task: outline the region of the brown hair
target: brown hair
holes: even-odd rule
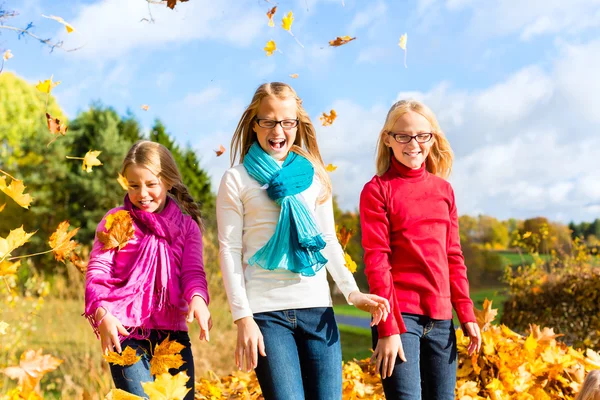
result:
[[[453,159],[453,153],[448,141],[440,127],[433,111],[424,104],[416,100],[401,100],[392,105],[387,115],[385,122],[378,139],[376,161],[377,175],[381,176],[390,168],[390,161],[393,154],[391,148],[385,144],[385,140],[398,118],[410,111],[418,113],[428,120],[431,126],[434,137],[430,152],[426,160],[426,168],[428,172],[447,179],[451,171]]]
[[[231,142],[230,159],[232,167],[238,160],[242,163],[252,144],[258,139],[253,129],[253,125],[261,100],[269,95],[282,100],[291,97],[295,99],[297,107],[297,114],[299,121],[295,142],[290,150],[303,156],[309,160],[315,169],[317,176],[324,187],[320,199],[321,203],[331,197],[331,183],[320,154],[316,138],[316,131],[307,113],[302,106],[302,101],[292,87],[287,84],[279,82],[273,82],[260,85],[255,92],[251,102],[243,113],[235,131]]]
[[[125,157],[122,165],[121,174],[125,174],[126,169],[131,165],[139,165],[149,170],[160,179],[167,186],[172,188],[168,192],[174,200],[194,219],[201,229],[203,229],[203,225],[200,208],[191,195],[188,189],[183,182],[181,174],[171,153],[166,147],[159,143],[145,140],[142,140],[135,143],[130,149]]]

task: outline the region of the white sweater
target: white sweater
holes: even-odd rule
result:
[[[259,183],[248,174],[244,166],[241,164],[225,172],[219,188],[216,207],[218,229],[220,268],[234,321],[257,313],[279,310],[331,306],[332,302],[325,270],[329,272],[338,287],[347,299],[350,293],[358,289],[354,278],[345,265],[343,251],[336,236],[331,197],[324,203],[318,205],[318,199],[322,186],[316,176],[311,187],[301,193],[313,214],[327,244],[322,253],[328,261],[325,268],[318,271],[315,276],[305,276],[283,269],[269,270],[247,264],[248,260],[267,243],[275,231],[280,212],[280,206],[270,199]]]

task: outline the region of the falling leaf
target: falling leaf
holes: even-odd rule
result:
[[[267,56],[271,56],[273,53],[273,52],[277,50],[276,45],[276,43],[272,40],[269,40],[264,48],[265,51]]]
[[[291,11],[289,11],[287,15],[282,18],[282,28],[287,31],[290,31],[291,29],[292,24],[294,20],[293,12]]]
[[[216,154],[217,157],[221,156],[226,150],[226,148],[222,145],[220,145],[218,150],[214,150]]]
[[[145,104],[144,103],[141,107],[142,110],[147,111],[149,110],[149,105]]]
[[[150,400],[166,400],[183,399],[189,391],[190,389],[185,386],[190,377],[184,372],[180,372],[174,376],[168,373],[163,373],[156,377],[155,381],[151,382],[142,382],[141,384],[145,392],[148,396]]]
[[[337,113],[332,108],[329,115],[325,113],[322,113],[322,116],[319,118],[322,122],[322,126],[328,126],[332,124],[336,118],[337,117]]]
[[[70,225],[68,221],[62,221],[58,226],[57,230],[52,234],[48,243],[52,249],[56,260],[64,262],[65,260],[78,244],[76,241],[72,240],[73,236],[78,232],[79,228],[74,228],[71,232],[67,232]]]
[[[330,46],[337,47],[345,44],[356,39],[356,37],[345,36],[339,37],[339,35],[336,39],[329,41]]]
[[[42,356],[42,348],[37,351],[32,350],[28,350],[21,355],[20,359],[19,366],[4,368],[3,373],[12,379],[17,379],[23,394],[27,395],[35,390],[36,386],[45,374],[56,369],[63,361],[47,354]]]
[[[57,138],[58,140],[59,135],[66,136],[66,131],[67,133],[68,128],[65,123],[61,123],[60,119],[52,117],[49,113],[46,113],[47,124],[49,129],[50,133],[56,135],[48,144],[47,146],[51,145]]]
[[[0,321],[0,335],[6,335],[6,329],[8,328],[9,324],[3,321]]]
[[[404,64],[405,68],[407,67],[406,63],[407,45],[407,32],[400,37],[399,42],[398,44],[400,48],[404,50]]]
[[[328,164],[325,168],[327,172],[334,172],[337,168],[338,167],[334,165],[330,163],[331,164]]]
[[[133,394],[131,394],[123,390],[119,389],[113,389],[105,396],[105,400],[144,400],[144,398]]]
[[[63,18],[55,16],[52,15],[48,16],[42,14],[42,17],[55,20],[56,21],[64,25],[67,31],[67,33],[71,33],[75,30],[72,25],[71,25],[64,20]]]
[[[345,265],[350,272],[352,273],[356,272],[357,268],[357,264],[356,263],[351,257],[348,253],[344,252],[344,255]]]
[[[48,94],[50,94],[53,88],[54,88],[61,83],[60,81],[54,82],[52,82],[53,76],[51,76],[51,78],[42,82],[41,80],[36,86],[36,90],[37,89],[42,92]]]
[[[14,201],[22,207],[28,209],[33,199],[29,194],[25,194],[23,193],[26,187],[21,180],[12,179],[10,185],[6,185],[6,176],[0,176],[0,191],[4,192],[7,196],[11,197]]]
[[[9,59],[13,57],[13,55],[10,49],[7,49],[3,54],[3,59],[4,61],[8,61]]]
[[[167,0],[167,7],[171,9],[174,9],[175,6],[178,1],[181,2],[186,2],[189,0]]]
[[[20,260],[19,260],[12,262],[7,260],[3,260],[5,261],[0,262],[0,276],[2,276],[15,275],[19,266],[20,266]]]
[[[349,242],[353,234],[353,232],[351,229],[347,229],[344,225],[336,233],[337,238],[341,245],[344,250]]]
[[[175,340],[171,341],[168,335],[161,343],[156,345],[150,363],[150,374],[157,376],[161,374],[166,373],[172,368],[179,369],[184,363],[180,352],[186,347]]]
[[[498,311],[497,309],[492,309],[492,302],[486,298],[483,303],[483,309],[481,310],[474,308],[476,319],[481,331],[485,331],[489,327],[491,323],[497,315]]]
[[[277,8],[277,6],[274,6],[273,8],[269,10],[266,14],[269,20],[268,25],[270,27],[274,27],[274,24],[273,17],[276,12]]]
[[[295,73],[293,74],[288,75],[290,76],[290,77],[295,79],[299,77],[299,74]]]
[[[82,169],[88,173],[92,172],[92,167],[96,166],[103,165],[97,157],[102,151],[95,151],[89,150],[83,158],[79,157],[75,157],[67,156],[66,159],[76,159],[83,160]]]
[[[129,366],[134,364],[138,362],[142,357],[137,355],[135,350],[129,346],[128,346],[122,351],[122,355],[116,352],[111,351],[106,355],[103,356],[106,361],[114,365],[125,366]]]
[[[123,189],[127,191],[129,188],[128,180],[120,173],[119,172],[117,180],[120,185]]]
[[[97,233],[98,239],[104,245],[103,249],[108,250],[116,248],[120,250],[127,245],[128,241],[134,236],[135,230],[132,219],[127,210],[121,210],[106,216],[105,231],[101,231]]]
[[[26,233],[22,226],[14,230],[11,230],[6,238],[0,237],[0,260],[10,257],[11,252],[27,243],[32,236],[37,232]]]
[[[84,275],[86,274],[88,262],[80,257],[76,252],[72,252],[70,256],[69,261]]]

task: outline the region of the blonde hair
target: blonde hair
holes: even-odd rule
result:
[[[587,375],[584,381],[580,391],[577,396],[575,400],[600,400],[600,370],[591,370]]]
[[[320,154],[316,137],[316,131],[307,113],[302,106],[302,101],[292,87],[287,84],[279,82],[261,84],[256,90],[250,104],[243,113],[235,131],[231,143],[230,156],[231,166],[235,165],[239,157],[239,163],[243,163],[244,158],[252,145],[258,139],[253,129],[253,124],[261,101],[268,96],[272,96],[278,99],[283,100],[290,97],[295,99],[297,107],[297,116],[299,120],[296,137],[291,151],[301,155],[308,159],[315,169],[317,176],[324,187],[319,198],[321,203],[329,198],[332,192],[331,183]]]
[[[125,157],[122,165],[121,174],[124,175],[127,168],[132,165],[137,165],[146,168],[159,178],[166,186],[171,187],[168,192],[176,203],[182,207],[195,221],[202,230],[203,225],[200,208],[191,195],[188,189],[183,182],[181,174],[171,153],[166,147],[159,143],[145,140],[142,140],[135,143],[130,149]]]
[[[419,114],[426,118],[432,127],[433,139],[433,143],[426,161],[426,168],[428,172],[447,179],[451,171],[453,159],[453,153],[449,143],[440,127],[436,117],[432,110],[424,104],[416,100],[402,100],[393,104],[388,113],[385,122],[378,139],[376,161],[377,175],[381,176],[389,169],[391,160],[393,154],[391,148],[385,144],[385,140],[397,120],[404,114],[408,112],[414,112]]]

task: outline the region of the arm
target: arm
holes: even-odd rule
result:
[[[188,225],[183,247],[181,271],[181,287],[184,298],[189,305],[193,296],[197,295],[201,297],[208,306],[209,302],[209,296],[203,258],[203,249],[202,234],[198,226],[193,220],[186,218],[185,220]]]

